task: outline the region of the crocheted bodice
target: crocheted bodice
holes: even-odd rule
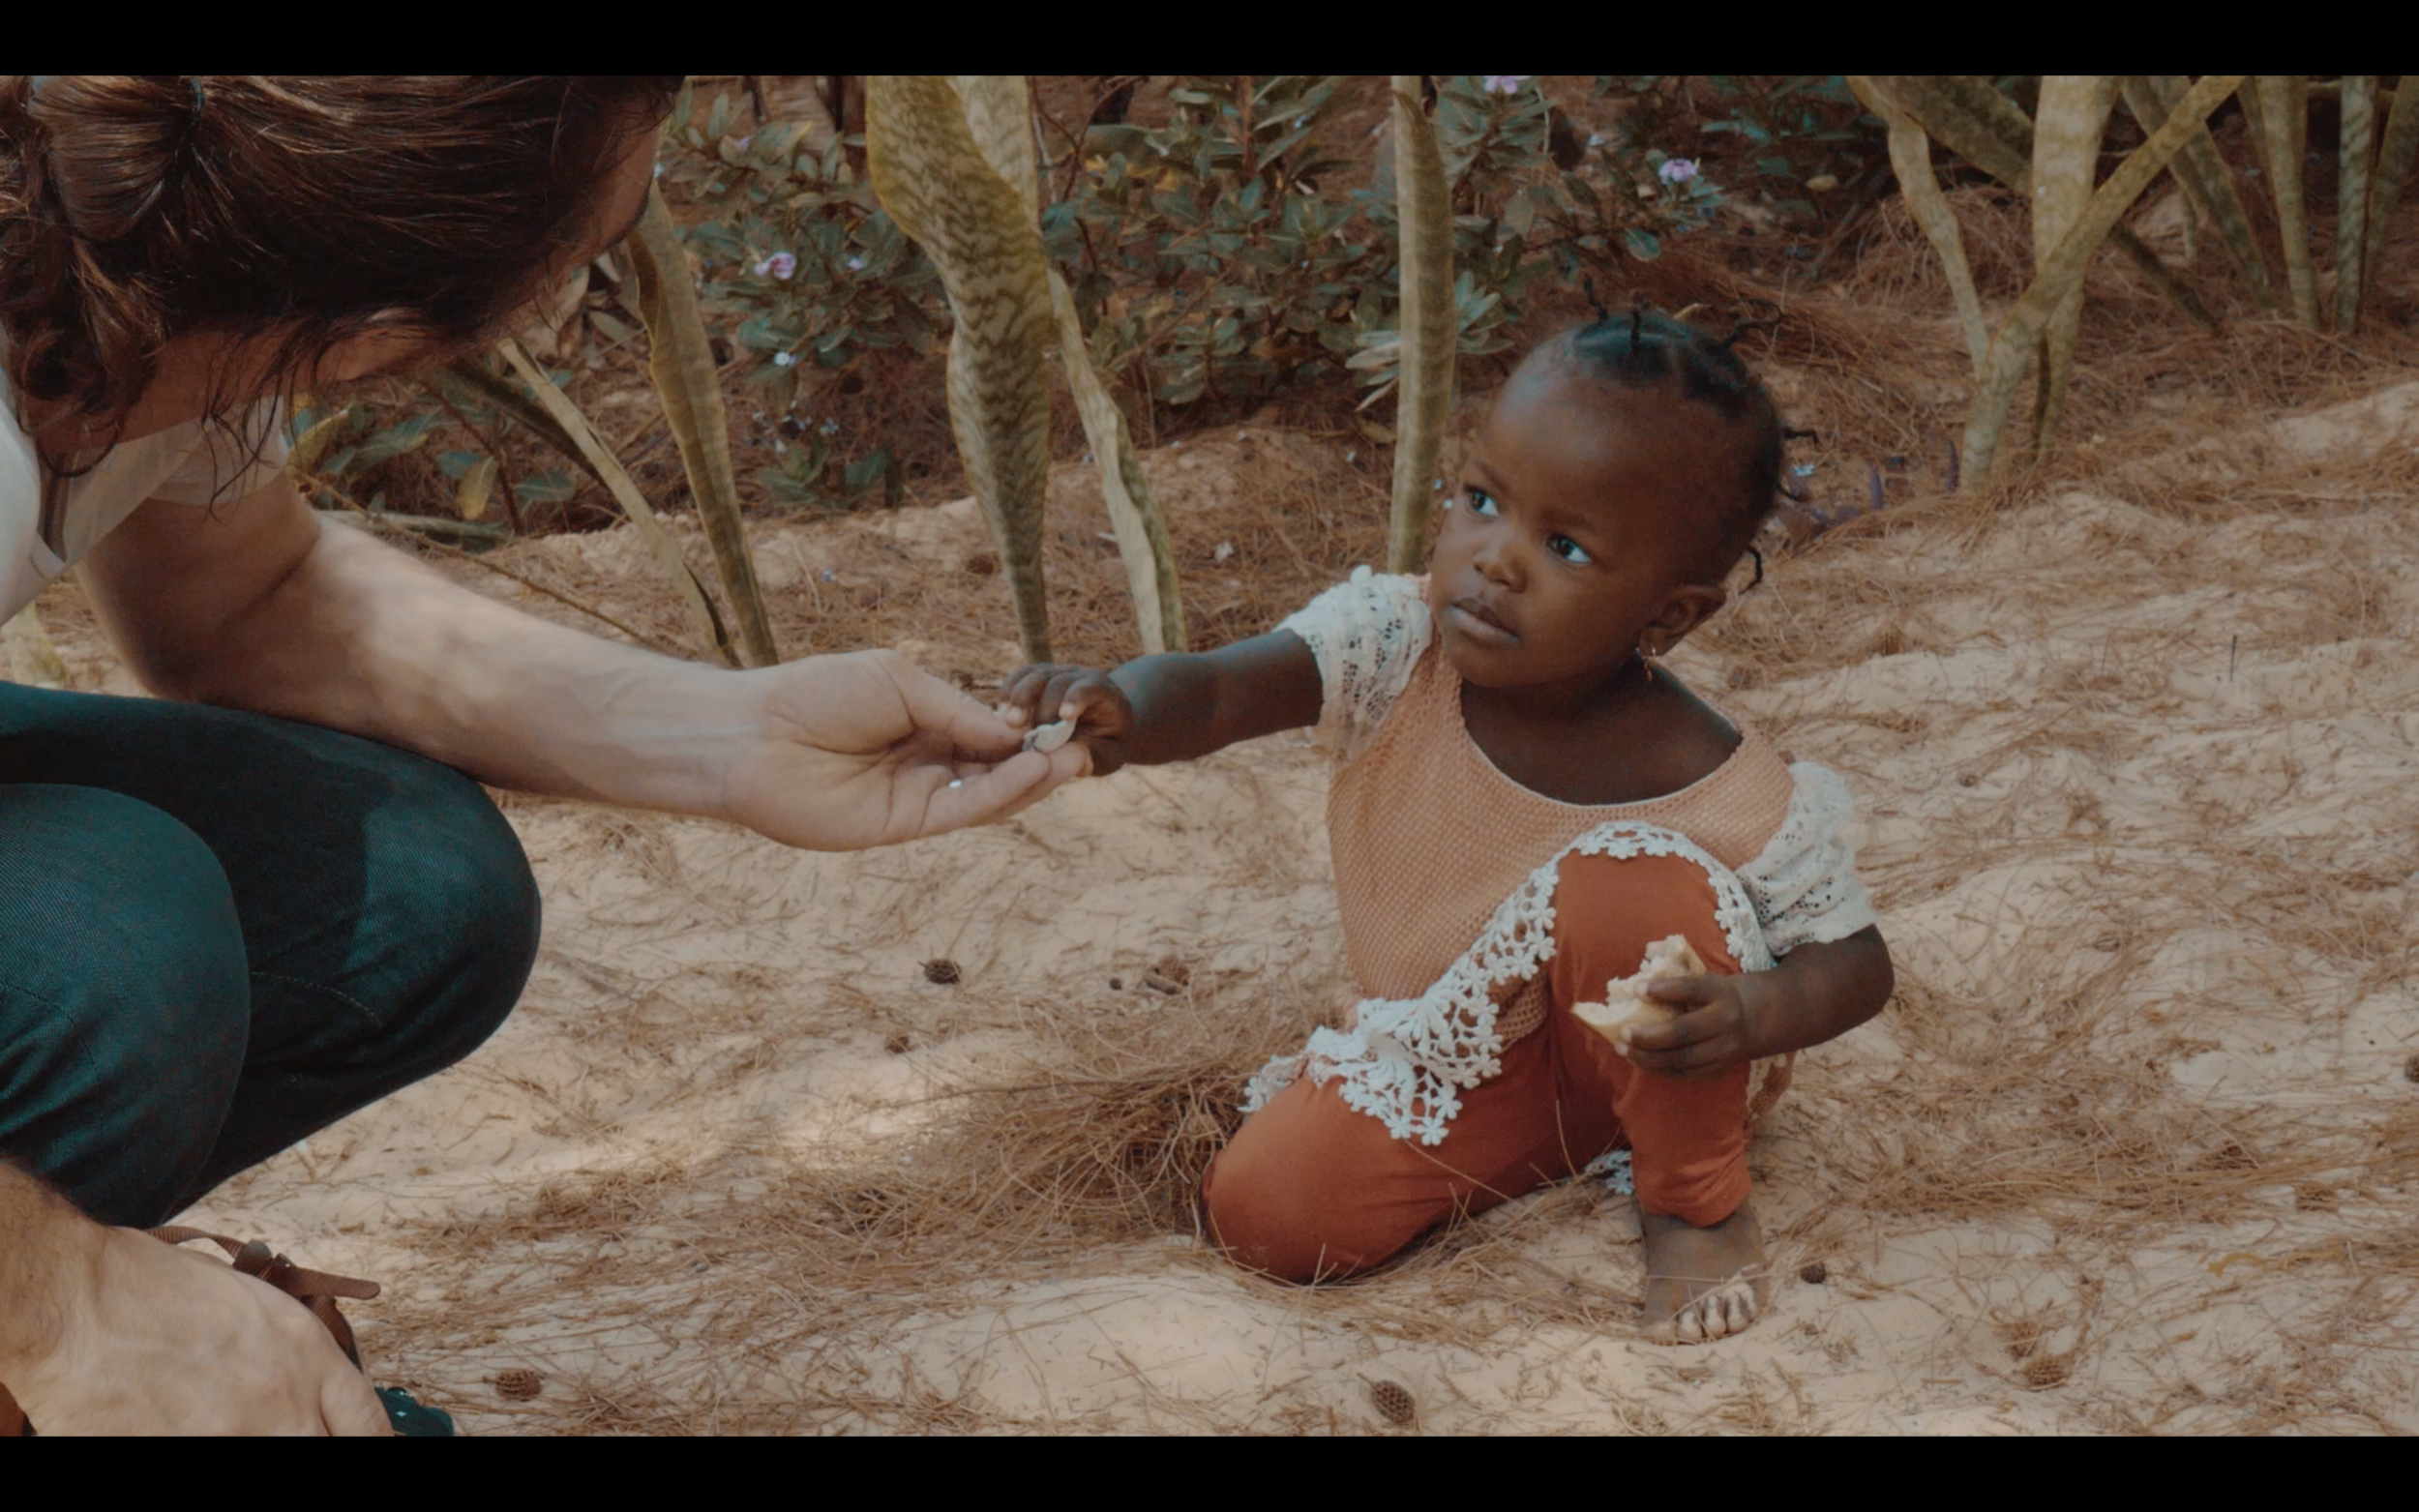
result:
[[[1591,829],[1616,820],[1651,825],[1686,836],[1727,868],[1742,868],[1761,851],[1787,813],[1794,786],[1788,770],[1767,740],[1751,731],[1714,773],[1679,792],[1637,803],[1600,806],[1569,805],[1534,792],[1502,774],[1469,736],[1461,712],[1459,678],[1432,643],[1421,656],[1374,738],[1334,775],[1327,811],[1349,969],[1362,995],[1413,996],[1440,976],[1476,937],[1493,910],[1537,867]]]

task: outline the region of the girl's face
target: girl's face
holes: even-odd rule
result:
[[[1700,404],[1587,377],[1546,351],[1525,361],[1499,395],[1445,512],[1432,561],[1429,601],[1443,651],[1464,681],[1489,689],[1578,689],[1620,670],[1640,646],[1660,655],[1722,604],[1720,586],[1687,581],[1694,532],[1730,445],[1722,421]]]

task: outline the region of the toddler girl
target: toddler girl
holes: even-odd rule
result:
[[[1268,635],[1212,652],[1144,657],[1108,673],[1059,665],[1023,668],[1006,685],[1011,723],[1071,720],[1095,772],[1195,757],[1240,740],[1305,726],[1337,762],[1328,811],[1347,964],[1361,1000],[1346,1029],[1325,1029],[1252,1080],[1243,1125],[1208,1172],[1203,1201],[1216,1241],[1241,1264],[1304,1282],[1375,1267],[1445,1219],[1516,1197],[1628,1146],[1644,1234],[1648,1333],[1667,1343],[1715,1339],[1747,1326],[1762,1301],[1762,1261],[1744,1158],[1752,1118],[1780,1090],[1791,1055],[1877,1014],[1891,991],[1890,963],[1841,833],[1850,803],[1833,773],[1784,757],[1689,690],[1657,660],[1716,610],[1776,495],[1784,435],[1773,403],[1723,341],[1642,311],[1566,332],[1528,355],[1497,398],[1444,513],[1427,578],[1354,574]],[[1712,973],[1659,980],[1645,990],[1669,1022],[1624,1026],[1618,1046],[1573,1016],[1641,969],[1650,943],[1682,934]],[[1778,1057],[1753,1093],[1749,1063]]]

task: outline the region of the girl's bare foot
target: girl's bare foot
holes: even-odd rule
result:
[[[1744,1201],[1726,1220],[1701,1229],[1676,1217],[1640,1213],[1648,1276],[1644,1295],[1648,1340],[1674,1345],[1709,1342],[1741,1332],[1758,1317],[1768,1287],[1759,1229],[1749,1204]]]

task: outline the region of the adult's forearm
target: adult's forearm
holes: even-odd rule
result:
[[[72,1299],[95,1284],[105,1238],[105,1231],[28,1174],[0,1160],[0,1384],[7,1383],[13,1367],[51,1352],[67,1324]]]
[[[719,813],[724,804],[722,756],[762,719],[761,702],[744,675],[609,641],[544,621],[472,592],[350,526],[322,519],[316,542],[292,573],[223,628],[203,653],[179,665],[170,691],[184,697],[323,725],[421,753],[498,786],[687,813]]]

